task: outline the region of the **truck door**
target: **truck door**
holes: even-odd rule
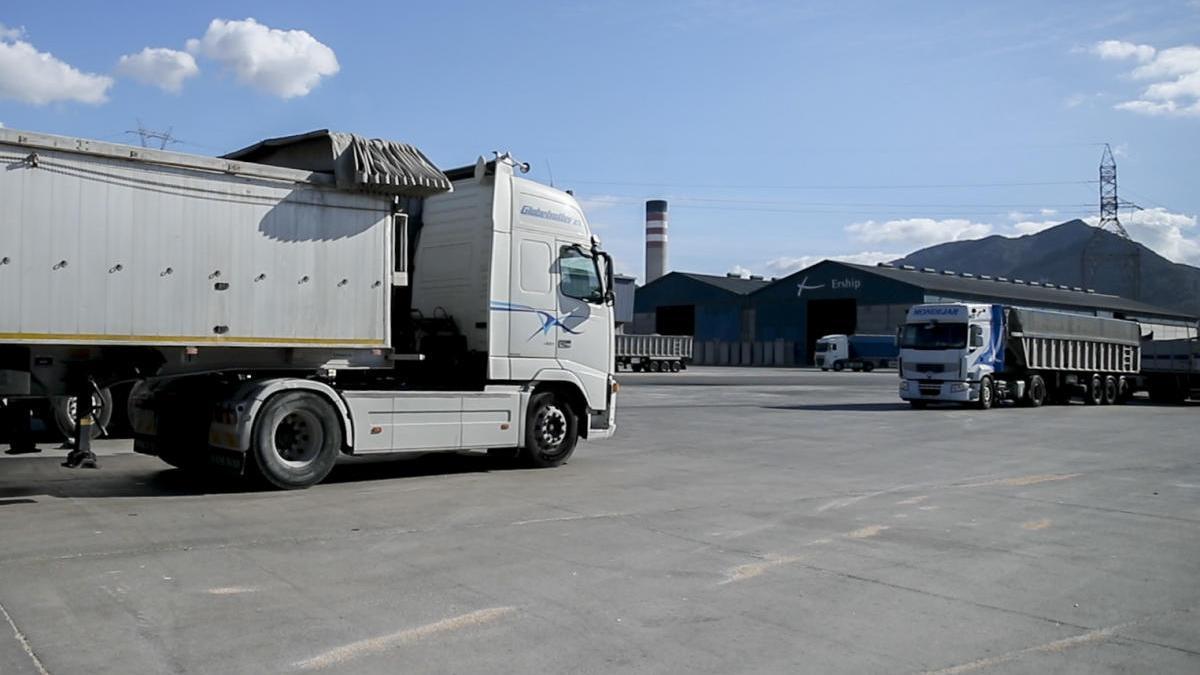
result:
[[[558,241],[558,265],[560,275],[558,293],[559,314],[555,323],[557,356],[561,366],[577,375],[583,383],[589,400],[595,405],[605,401],[609,373],[613,366],[612,308],[606,302],[600,272],[601,261],[595,260],[592,255],[579,245]]]
[[[555,359],[557,337],[552,329],[557,312],[557,295],[555,277],[556,256],[552,239],[517,233],[518,239],[513,247],[511,290],[511,302],[492,309],[501,309],[509,314],[509,352],[514,359]],[[519,372],[529,374],[548,365],[526,362],[531,371],[518,367]]]

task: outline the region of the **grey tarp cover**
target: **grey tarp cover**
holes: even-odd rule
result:
[[[342,189],[419,197],[450,191],[452,187],[449,179],[416,147],[403,143],[381,139],[370,139],[353,134],[320,130],[304,134],[266,140],[224,156],[224,158],[333,174],[337,186]]]
[[[1140,341],[1140,329],[1137,323],[1124,320],[1024,308],[1012,308],[1009,315],[1010,329],[1011,333],[1020,333],[1027,337],[1057,338],[1079,340],[1099,341],[1137,346]]]

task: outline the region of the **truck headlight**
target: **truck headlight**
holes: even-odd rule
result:
[[[966,383],[952,383],[950,387],[950,392],[961,392],[969,390],[969,385]]]
[[[907,381],[901,380],[898,385],[898,389],[900,393],[906,393],[908,389],[908,385]]]

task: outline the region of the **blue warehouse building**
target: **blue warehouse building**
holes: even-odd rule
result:
[[[803,365],[811,363],[814,342],[827,334],[894,334],[913,304],[956,301],[1007,304],[1110,317],[1136,319],[1158,339],[1184,336],[1196,319],[1176,311],[1090,290],[1017,279],[995,278],[943,270],[872,266],[826,261],[772,281],[673,272],[637,290],[633,332],[694,335],[698,363],[756,365]]]

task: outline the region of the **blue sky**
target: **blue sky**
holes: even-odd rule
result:
[[[1200,265],[1200,195],[1196,165],[1200,148],[1200,2],[815,3],[692,0],[676,2],[506,3],[89,2],[7,3],[0,10],[0,120],[9,127],[134,143],[126,131],[138,125],[172,130],[182,151],[216,155],[268,137],[325,127],[413,142],[443,168],[466,164],[498,148],[533,164],[532,177],[574,190],[624,271],[641,272],[644,199],[670,200],[672,268],[717,273],[737,268],[773,276],[828,256],[873,262],[936,242],[991,234],[1018,235],[1071,218],[1095,216],[1100,142],[1116,149],[1122,196],[1147,210],[1122,215],[1133,236],[1173,259]]]

